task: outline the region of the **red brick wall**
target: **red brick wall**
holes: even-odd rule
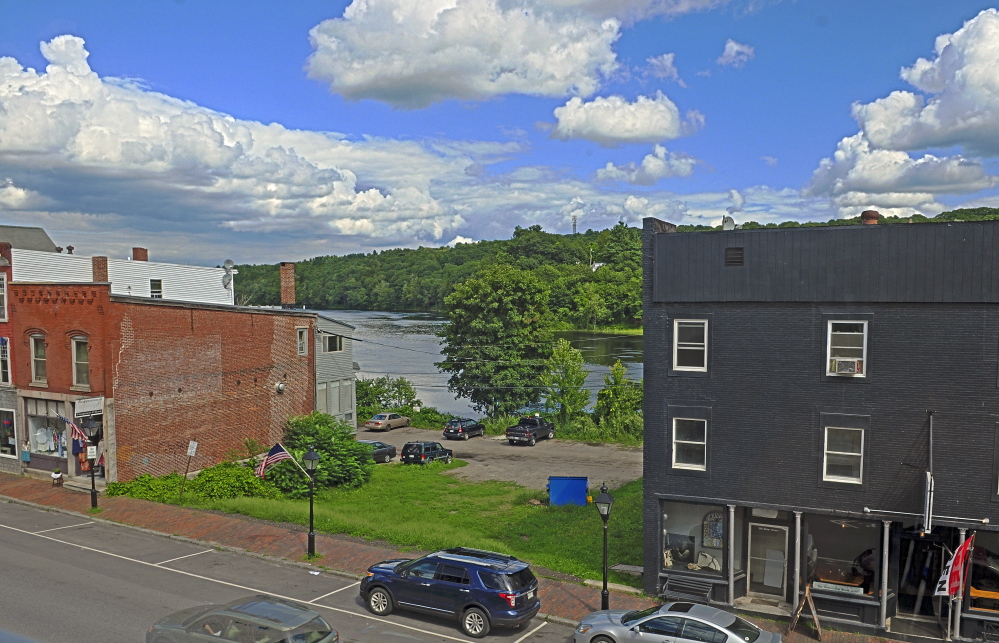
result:
[[[314,407],[314,355],[297,356],[296,326],[308,327],[312,337],[312,318],[233,311],[225,311],[114,302],[109,315],[111,360],[109,375],[114,391],[118,480],[127,480],[144,473],[158,475],[185,469],[188,441],[198,441],[198,453],[191,465],[192,471],[221,461],[229,450],[241,448],[245,438],[252,438],[269,447],[279,440],[287,417],[311,412]],[[281,395],[274,390],[279,381],[287,386]],[[310,354],[314,343],[308,341]]]
[[[283,305],[292,305],[296,303],[295,268],[295,263],[281,262],[279,266],[280,280],[280,303]]]

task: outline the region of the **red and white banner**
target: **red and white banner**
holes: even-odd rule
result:
[[[963,593],[965,574],[967,565],[973,546],[974,535],[971,535],[955,552],[950,562],[946,567],[937,584],[934,595],[941,596],[958,597]]]

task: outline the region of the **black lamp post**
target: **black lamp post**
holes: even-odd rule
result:
[[[314,451],[314,448],[310,448],[309,452],[304,455],[305,466],[309,476],[309,492],[310,508],[309,521],[308,544],[308,555],[310,559],[315,556],[314,510],[314,473],[320,458],[319,454]]]
[[[597,509],[603,522],[603,587],[601,597],[601,610],[609,610],[608,571],[608,521],[614,501],[613,495],[609,494],[606,486],[604,483],[601,488],[601,492],[594,502]]]
[[[94,450],[95,458],[88,458],[90,465],[91,493],[91,508],[98,508],[97,492],[95,481],[96,451],[98,440],[100,433],[100,426],[95,422],[91,420],[83,422],[83,429],[90,443]]]

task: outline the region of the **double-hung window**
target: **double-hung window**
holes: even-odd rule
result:
[[[338,335],[323,335],[323,352],[329,353],[332,352],[339,352],[343,351],[343,337]]]
[[[850,428],[825,427],[824,443],[823,481],[862,484],[864,429]]]
[[[0,384],[7,385],[11,385],[11,376],[9,354],[9,339],[5,337],[0,337]]]
[[[1,273],[0,274],[0,322],[4,322],[8,321],[7,308],[6,285],[6,275]]]
[[[673,329],[673,369],[679,371],[689,371],[706,372],[708,363],[707,357],[708,325],[708,319],[675,319]]]
[[[30,346],[32,359],[31,364],[32,383],[47,384],[46,358],[46,348],[45,337],[42,335],[30,335]]]
[[[827,375],[834,376],[857,376],[862,377],[866,375],[866,357],[868,322],[863,320],[837,321],[830,320],[828,324],[827,351]]]
[[[79,388],[85,388],[89,389],[90,384],[89,379],[89,350],[88,339],[85,337],[72,337],[73,364],[73,386]]]
[[[308,328],[296,328],[297,340],[297,355],[307,355],[308,353],[307,334]]]
[[[672,463],[673,468],[706,471],[706,461],[707,421],[702,419],[673,418]]]

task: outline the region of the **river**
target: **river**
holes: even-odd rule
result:
[[[336,310],[322,312],[327,316],[357,327],[354,336],[362,341],[353,343],[353,357],[360,367],[359,377],[371,378],[386,375],[394,377],[402,376],[412,382],[424,404],[448,413],[459,414],[473,413],[466,398],[457,399],[447,389],[448,375],[440,373],[433,364],[442,359],[439,340],[434,333],[444,320],[431,314]],[[575,331],[559,334],[583,352],[585,367],[589,372],[585,386],[592,392],[591,403],[602,385],[604,376],[617,358],[627,366],[629,378],[641,379],[643,371],[642,337],[631,335],[608,335]]]

